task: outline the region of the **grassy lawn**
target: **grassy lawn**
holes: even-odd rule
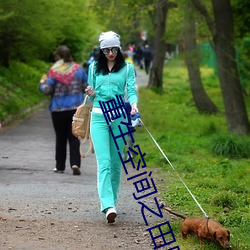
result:
[[[211,218],[218,221],[231,232],[231,245],[233,250],[245,250],[250,249],[250,231],[249,194],[250,180],[249,176],[250,166],[250,137],[242,137],[228,134],[221,93],[218,80],[211,69],[204,67],[201,70],[204,85],[207,92],[214,103],[218,106],[220,113],[216,115],[203,115],[198,113],[193,101],[189,86],[187,72],[182,60],[172,60],[166,66],[164,72],[164,94],[144,88],[139,89],[139,108],[142,120],[172,164],[173,169],[143,127],[137,128],[135,136],[136,144],[140,145],[141,150],[146,153],[145,160],[148,168],[154,168],[160,178],[156,184],[161,200],[175,211],[179,211],[190,217],[203,217],[203,214],[181,181],[181,178],[186,184],[207,214]],[[177,239],[177,243],[182,250],[201,249],[221,249],[213,243],[206,243],[202,246],[197,238],[191,236],[188,240],[182,240],[180,231],[181,219],[176,217],[175,221],[171,221],[171,226]],[[250,101],[248,97],[247,106],[250,109]],[[164,215],[168,216],[164,210]]]
[[[33,108],[37,104],[46,99],[43,94],[40,93],[38,89],[38,85],[41,78],[42,74],[46,73],[48,69],[48,65],[44,63],[39,61],[35,61],[29,65],[19,62],[12,61],[9,69],[3,68],[5,67],[0,67],[0,122],[2,122],[11,115],[15,118],[19,118],[22,117],[21,112],[27,109]]]

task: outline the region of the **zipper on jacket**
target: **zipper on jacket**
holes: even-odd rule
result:
[[[109,93],[108,94],[109,98],[111,95],[111,91],[110,80],[111,72],[109,72],[108,85],[109,86],[108,89]]]

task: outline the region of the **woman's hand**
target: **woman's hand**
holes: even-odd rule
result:
[[[131,114],[132,116],[136,114],[138,111],[137,104],[135,103],[134,102],[131,106]]]
[[[87,89],[86,87],[85,91],[88,96],[90,96],[94,97],[95,96],[95,92],[93,88],[91,86],[87,86]]]

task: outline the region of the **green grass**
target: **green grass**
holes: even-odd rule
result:
[[[19,62],[12,62],[9,69],[3,68],[5,67],[0,67],[0,122],[4,122],[10,115],[14,116],[16,118],[20,117],[21,111],[30,108],[39,103],[46,98],[39,92],[38,87],[39,82],[41,78],[42,74],[46,73],[48,69],[48,65],[42,62],[34,61],[29,65]]]
[[[136,128],[135,140],[140,146],[141,151],[146,153],[145,160],[148,168],[154,168],[156,178],[155,182],[161,199],[174,210],[180,211],[191,217],[202,217],[203,214],[184,186],[180,179],[184,181],[208,215],[213,219],[218,221],[231,231],[231,244],[233,250],[245,250],[250,249],[250,239],[249,235],[250,229],[249,199],[250,177],[250,137],[244,136],[230,135],[227,131],[226,119],[223,113],[224,109],[218,79],[210,68],[201,68],[203,83],[208,94],[221,112],[216,115],[201,115],[197,110],[194,104],[189,86],[187,72],[183,62],[179,60],[175,60],[168,63],[164,71],[164,89],[163,93],[144,88],[139,89],[139,108],[142,120],[174,167],[174,171],[143,127]],[[191,236],[187,241],[182,240],[180,234],[181,219],[177,219],[170,222],[177,238],[177,243],[181,249],[221,249],[216,245],[210,242],[201,247],[197,238]],[[164,217],[168,219],[168,214],[163,210]],[[249,113],[250,101],[246,100]]]

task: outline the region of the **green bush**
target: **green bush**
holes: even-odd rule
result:
[[[46,73],[49,67],[46,63],[39,61],[35,61],[29,65],[16,61],[12,61],[9,69],[3,68],[5,67],[0,67],[0,122],[4,123],[7,118],[11,115],[18,118],[23,111],[34,106],[39,103],[47,97],[43,96],[38,89],[38,85],[42,74]]]
[[[250,158],[250,146],[249,139],[247,138],[242,138],[238,136],[230,135],[225,135],[227,136],[221,135],[223,136],[218,136],[213,139],[211,143],[211,150],[213,154],[217,155],[234,159],[246,158]]]
[[[237,206],[234,195],[232,195],[232,193],[225,192],[221,192],[219,193],[214,195],[211,199],[210,203],[215,206],[220,207],[223,209],[226,208],[232,209],[236,207]]]

